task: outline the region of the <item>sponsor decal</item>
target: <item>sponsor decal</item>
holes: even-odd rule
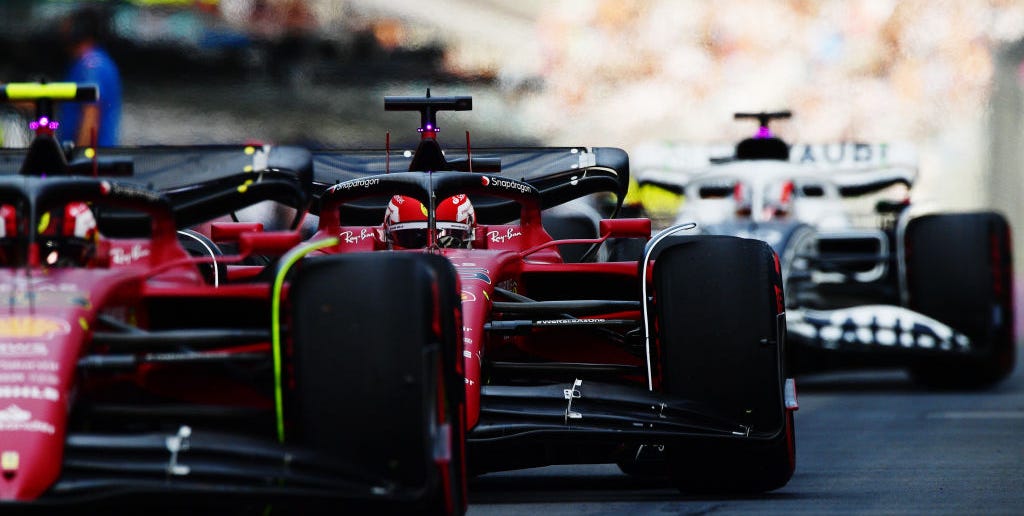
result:
[[[88,308],[89,304],[88,300],[82,297],[80,292],[74,292],[58,291],[52,288],[45,288],[37,291],[20,291],[16,292],[10,291],[7,292],[7,301],[11,307],[20,307],[45,305],[50,306],[76,306]]]
[[[817,144],[802,144],[794,145],[792,149],[792,155],[797,158],[799,163],[826,163],[835,165],[842,164],[885,164],[888,160],[888,144],[874,144],[850,142],[841,143]]]
[[[462,289],[461,294],[461,302],[475,302],[477,299],[475,295],[471,292]]]
[[[59,371],[59,365],[56,361],[40,360],[2,360],[0,363],[0,371],[31,371],[54,372]]]
[[[362,227],[358,235],[353,232],[355,231],[343,231],[338,235],[346,244],[355,244],[367,239],[372,239],[374,235],[373,231]]]
[[[48,355],[49,351],[45,344],[41,342],[0,342],[0,357],[43,357]]]
[[[33,372],[28,374],[28,383],[40,385],[57,385],[61,382],[56,374]],[[24,374],[22,373],[11,373],[14,374]]]
[[[24,373],[20,372],[7,372],[5,373],[0,373],[0,383],[24,383],[26,377]]]
[[[486,268],[480,267],[457,267],[457,271],[460,278],[464,280],[477,280],[482,281],[488,284],[491,284],[491,280]]]
[[[137,261],[150,255],[150,250],[142,247],[140,244],[134,244],[130,249],[120,248],[110,248],[110,254],[111,262],[116,265],[128,265]]]
[[[161,194],[151,191],[122,184],[108,183],[107,194],[111,194],[130,199],[138,199],[146,203],[156,203],[161,202]]]
[[[0,431],[21,431],[47,433],[51,435],[55,433],[55,428],[52,424],[42,421],[34,420],[32,414],[26,410],[22,409],[16,405],[13,404],[0,411]]]
[[[29,399],[53,401],[59,400],[59,391],[52,387],[42,387],[31,385],[17,385],[13,386],[5,385],[0,385],[0,399]]]
[[[463,352],[464,358],[472,358],[473,356],[471,352],[467,350],[464,350]]]
[[[502,188],[508,190],[514,190],[523,193],[527,193],[531,191],[531,187],[528,185],[517,181],[496,177],[482,176],[481,181],[483,186],[488,186]]]
[[[487,236],[490,241],[494,243],[502,243],[522,236],[522,233],[514,228],[507,228],[504,232],[496,230],[487,232]]]
[[[541,326],[548,326],[571,325],[573,326],[593,324],[598,325],[606,322],[606,319],[558,319],[554,320],[540,320],[534,321],[534,324]]]
[[[365,179],[361,178],[347,181],[339,184],[334,187],[335,190],[344,190],[356,188],[368,188],[380,183],[380,179],[374,178]]]
[[[43,338],[49,338],[70,333],[70,326],[65,320],[41,316],[0,316],[0,338],[24,338],[28,337]]]
[[[0,284],[0,293],[7,294],[14,292],[20,292],[31,291],[35,293],[45,292],[79,293],[78,287],[72,283],[50,283],[47,278],[32,278],[27,280],[24,278],[20,277],[8,282]]]

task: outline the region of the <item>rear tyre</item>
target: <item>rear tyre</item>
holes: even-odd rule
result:
[[[721,416],[749,427],[750,439],[722,438],[669,444],[667,448],[668,471],[677,487],[684,492],[756,493],[777,489],[790,481],[795,465],[795,442],[792,412],[785,408],[783,391],[786,377],[783,358],[785,329],[784,304],[779,263],[774,253],[765,242],[726,236],[698,236],[669,239],[654,263],[654,302],[660,375],[663,391],[718,409]]]
[[[906,229],[906,256],[909,308],[949,325],[969,338],[974,351],[971,356],[922,362],[911,369],[914,379],[932,388],[980,388],[996,383],[1010,374],[1015,364],[1015,353],[1012,254],[1009,225],[1003,216],[991,212],[924,215],[911,220]]]
[[[420,493],[414,507],[401,510],[429,514],[462,514],[465,510],[465,470],[463,457],[464,391],[461,369],[460,309],[454,268],[443,258],[434,255],[369,253],[312,258],[303,261],[290,286],[291,351],[295,385],[285,419],[294,423],[287,434],[290,440],[301,442],[404,489]]]

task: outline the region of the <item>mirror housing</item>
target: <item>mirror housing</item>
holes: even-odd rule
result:
[[[286,252],[299,244],[302,240],[302,236],[300,232],[296,231],[273,231],[271,232],[248,232],[240,234],[238,238],[239,244],[239,253],[243,256],[249,256],[258,254],[267,255],[282,255]]]
[[[224,242],[237,241],[243,233],[255,233],[263,231],[263,223],[237,222],[216,222],[211,224],[210,229],[210,238],[215,242]]]
[[[624,218],[622,219],[602,219],[599,224],[599,232],[602,237],[617,238],[643,238],[648,239],[651,235],[651,221],[647,218]]]

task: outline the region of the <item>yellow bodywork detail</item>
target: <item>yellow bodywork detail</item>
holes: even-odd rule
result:
[[[641,203],[640,192],[640,185],[634,177],[630,177],[627,193],[623,202],[624,205],[636,205]]]
[[[244,152],[247,155],[253,155],[255,152],[255,148],[252,146],[249,146],[245,147]]]
[[[245,193],[247,190],[249,185],[253,183],[253,181],[251,180],[247,180],[241,185],[236,190],[240,193]]]
[[[37,228],[37,232],[41,233],[44,232],[50,223],[50,212],[48,211],[43,213],[40,217],[39,222]]]
[[[11,100],[33,100],[42,98],[46,98],[60,100],[67,100],[74,99],[77,94],[77,84],[70,82],[58,82],[54,83],[10,83],[5,86],[7,97]]]
[[[80,317],[78,321],[80,326],[84,331],[88,331],[89,329],[89,324],[85,317]]]
[[[18,451],[4,451],[0,456],[0,470],[7,472],[11,472],[16,471],[19,467],[20,457]]]
[[[638,198],[650,217],[654,218],[672,218],[681,208],[685,200],[684,196],[652,184],[645,184],[638,187],[636,198]]]
[[[96,153],[95,149],[90,147],[90,148],[85,149],[84,153],[85,157],[89,159],[93,159],[96,155]]]
[[[251,165],[247,165],[243,168],[244,172],[252,172],[253,170],[253,166]]]

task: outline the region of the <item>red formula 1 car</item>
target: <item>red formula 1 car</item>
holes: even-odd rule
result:
[[[440,257],[424,255],[351,256],[296,260],[304,252],[297,223],[279,230],[255,231],[259,226],[207,222],[267,201],[300,216],[307,209],[311,155],[300,149],[266,149],[266,160],[251,169],[256,150],[242,147],[82,149],[64,152],[45,122],[28,149],[4,150],[0,160],[0,284],[5,307],[0,317],[0,512],[193,511],[197,505],[222,513],[238,511],[308,514],[320,510],[462,513],[461,450],[449,446],[461,423],[462,375],[457,373],[458,298],[451,266]],[[51,102],[82,97],[76,85],[7,85],[5,98]],[[373,286],[397,297],[372,316],[354,311],[330,312],[336,302],[367,299],[361,284],[370,272],[375,279]],[[238,246],[223,254],[203,233],[178,229],[202,224],[213,238],[230,238]],[[251,163],[216,173],[214,163],[233,165],[237,159]],[[88,212],[92,230],[84,235],[75,230]],[[368,333],[367,339],[337,338]],[[80,170],[99,177],[74,176]]]
[[[387,97],[386,109],[420,111],[422,139],[415,151],[314,151],[314,181],[318,186],[318,233],[282,260],[298,261],[298,253],[341,275],[360,259],[358,273],[344,273],[344,281],[320,282],[316,303],[292,312],[319,321],[323,346],[349,346],[360,351],[353,366],[343,353],[318,365],[327,370],[403,359],[421,341],[422,322],[455,313],[460,344],[454,352],[465,384],[459,388],[459,425],[450,427],[453,459],[465,445],[467,474],[563,463],[617,463],[628,473],[666,472],[683,491],[761,492],[785,486],[793,472],[795,389],[783,366],[785,320],[778,261],[766,243],[725,236],[679,236],[670,231],[651,241],[649,219],[601,219],[596,234],[554,241],[541,223],[547,209],[587,195],[610,192],[622,196],[628,184],[628,157],[616,148],[440,149],[436,112],[471,109],[471,97],[423,97]],[[400,259],[430,258],[438,278],[432,304],[399,288],[406,279],[391,264]],[[616,238],[646,241],[642,260],[594,261],[595,252],[573,253],[579,259],[567,262],[561,250],[571,246],[599,247]],[[389,429],[378,420],[361,418],[362,407],[374,404],[365,390],[353,391],[344,402],[360,409],[330,418],[338,430],[365,425]],[[410,323],[393,324],[395,313]]]

